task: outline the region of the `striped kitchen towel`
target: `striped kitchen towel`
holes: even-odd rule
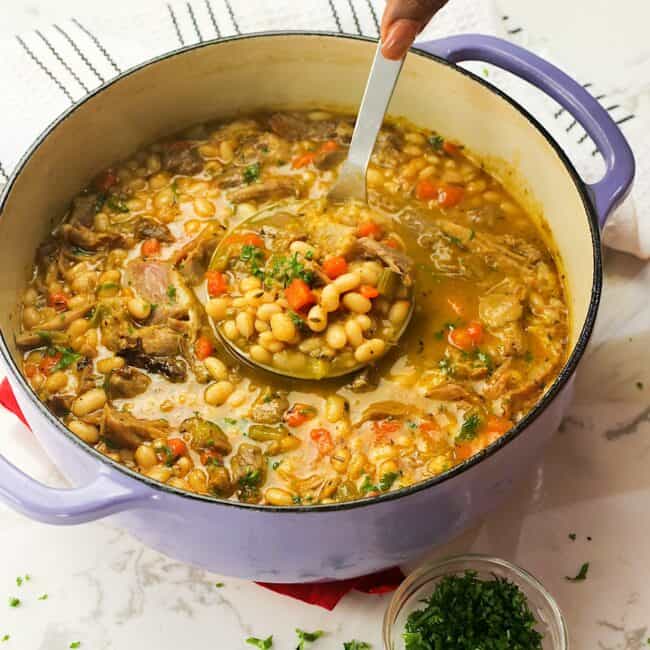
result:
[[[134,3],[127,15],[113,10],[70,17],[0,42],[0,59],[6,63],[0,67],[0,123],[4,126],[0,143],[0,182],[7,179],[23,153],[43,129],[58,115],[98,86],[143,61],[178,48],[213,39],[254,32],[288,29],[341,32],[377,37],[384,0],[217,0],[154,1],[145,4]],[[604,104],[621,125],[636,153],[639,170],[633,195],[609,222],[605,232],[605,243],[644,258],[650,257],[650,219],[638,219],[639,214],[650,211],[650,137],[640,118],[624,108],[626,102],[594,84],[594,80],[581,80]],[[520,101],[544,124],[576,164],[586,180],[596,180],[602,171],[602,161],[590,139],[574,121],[552,101],[499,71],[474,65],[474,69]],[[515,17],[500,16],[493,0],[451,0],[419,38],[425,40],[455,33],[479,32],[504,36],[524,45],[530,45],[527,29],[517,23]],[[552,59],[553,53],[545,50],[542,55]]]

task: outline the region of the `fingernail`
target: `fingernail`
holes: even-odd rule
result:
[[[391,26],[383,43],[382,48],[382,52],[388,59],[400,59],[405,55],[408,49],[412,44],[418,32],[418,25],[414,20],[402,19],[397,21]]]

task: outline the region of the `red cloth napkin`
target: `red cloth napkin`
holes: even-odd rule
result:
[[[266,583],[256,583],[261,586],[276,592],[302,601],[306,603],[319,606],[331,611],[336,605],[349,591],[356,590],[364,593],[375,594],[381,594],[395,590],[403,580],[404,576],[398,567],[359,577],[345,580],[318,583],[296,584]],[[16,400],[8,381],[4,379],[0,385],[0,404],[21,419],[25,425],[29,426]]]

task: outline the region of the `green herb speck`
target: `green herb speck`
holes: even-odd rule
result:
[[[587,563],[583,563],[577,575],[573,577],[565,576],[565,579],[569,581],[574,582],[582,581],[586,580],[590,564],[588,561]]]
[[[474,439],[481,424],[481,419],[479,415],[475,413],[473,413],[465,417],[459,433],[456,440],[461,441],[468,441]]]
[[[21,600],[18,598],[14,597],[10,597],[8,601],[9,605],[9,606],[14,608],[19,606],[21,604]]]
[[[261,168],[260,163],[255,163],[248,166],[244,169],[243,176],[245,183],[249,184],[259,179]]]
[[[444,139],[439,135],[433,135],[428,138],[429,145],[430,144],[434,150],[439,151],[442,147],[444,143]]]
[[[570,533],[568,536],[571,541],[575,541],[577,537],[575,533]]]
[[[323,635],[325,631],[319,630],[312,632],[307,632],[298,628],[295,629],[298,639],[298,645],[296,646],[296,650],[304,650],[306,647],[306,643],[311,643],[315,641]]]
[[[256,637],[250,637],[246,639],[246,643],[252,645],[261,650],[269,650],[273,645],[273,639],[272,635],[265,639],[261,639]]]
[[[170,302],[173,303],[176,301],[176,297],[177,291],[175,286],[171,285],[169,285],[167,289],[166,293]]]
[[[225,586],[225,583],[221,582],[218,582],[214,584],[216,588],[221,588]]]
[[[372,646],[368,643],[363,641],[354,640],[345,642],[343,644],[344,650],[370,650]]]
[[[48,599],[48,595],[49,594],[45,593],[38,597],[39,602],[40,601],[43,601]]]
[[[81,644],[81,642],[79,641],[75,641],[70,644],[69,648],[73,649],[80,648]]]

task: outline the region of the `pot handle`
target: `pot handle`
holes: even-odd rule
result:
[[[83,523],[102,518],[111,514],[129,509],[138,504],[154,501],[155,497],[152,490],[133,481],[133,485],[124,485],[100,470],[92,482],[84,486],[67,489],[51,488],[31,478],[0,455],[0,499],[14,509],[32,519],[45,523],[61,525],[70,525]]]
[[[600,225],[604,225],[608,216],[625,198],[630,190],[635,172],[635,161],[630,146],[619,128],[606,110],[578,83],[555,66],[527,50],[504,40],[491,36],[472,34],[451,37],[417,44],[417,48],[454,63],[477,60],[495,65],[529,82],[550,96],[569,112],[592,138],[606,163],[606,172],[601,180],[587,187],[597,212]]]

